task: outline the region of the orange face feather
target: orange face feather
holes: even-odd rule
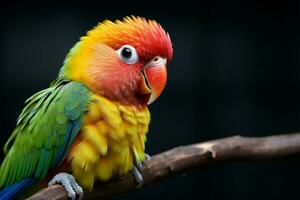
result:
[[[143,106],[154,101],[161,93],[165,86],[167,77],[166,68],[166,63],[172,59],[173,51],[171,41],[169,36],[157,22],[138,17],[127,17],[122,21],[118,20],[114,23],[110,21],[105,21],[97,26],[78,42],[68,55],[61,71],[60,76],[84,83],[93,91],[110,99],[128,105],[132,104],[144,107]],[[127,55],[124,48],[131,50],[131,55],[137,55],[127,60],[122,55]]]

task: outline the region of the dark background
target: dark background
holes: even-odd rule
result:
[[[55,77],[67,52],[78,39],[99,22],[105,19],[116,19],[132,14],[154,19],[160,22],[170,34],[174,45],[174,58],[169,67],[169,80],[166,90],[157,102],[150,106],[152,113],[152,121],[147,146],[148,153],[155,154],[177,146],[240,134],[246,136],[260,136],[300,131],[300,56],[299,45],[300,9],[298,1],[269,2],[265,1],[224,1],[194,2],[182,1],[178,2],[128,1],[93,1],[73,1],[69,2],[53,1],[28,2],[12,0],[14,1],[2,1],[0,7],[0,108],[1,146],[14,128],[15,121],[23,106],[24,100],[34,93],[48,86]],[[174,177],[162,182],[122,196],[122,199],[156,199],[160,198],[191,199],[300,199],[300,158],[279,160],[259,163],[240,163],[203,169]]]

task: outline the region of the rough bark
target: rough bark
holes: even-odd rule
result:
[[[144,178],[144,186],[161,180],[172,175],[193,169],[223,163],[230,163],[240,161],[267,160],[300,155],[300,133],[294,133],[267,137],[255,138],[237,136],[184,146],[178,147],[151,157],[151,159],[145,162],[142,170],[142,174]],[[86,199],[106,199],[136,189],[134,180],[131,174],[129,174],[104,184],[98,184],[91,193],[86,193]],[[61,185],[56,185],[42,190],[28,199],[31,200],[47,200],[51,199],[60,200],[64,200],[68,199],[67,193]]]

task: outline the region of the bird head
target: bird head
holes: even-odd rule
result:
[[[118,20],[114,22],[106,20],[87,33],[69,52],[60,73],[61,77],[80,82],[84,84],[97,94],[102,95],[112,100],[123,104],[144,106],[155,101],[162,92],[166,84],[167,78],[167,72],[166,65],[172,58],[173,53],[172,44],[169,36],[161,26],[155,21],[133,16],[131,17],[126,17],[121,21]]]

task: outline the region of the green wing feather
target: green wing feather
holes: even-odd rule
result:
[[[38,179],[43,179],[47,174],[50,169],[56,167],[64,158],[79,130],[82,122],[82,118],[90,100],[90,93],[88,89],[80,83],[63,80],[57,80],[49,88],[39,92],[34,95],[26,101],[27,104],[17,121],[17,125],[11,136],[4,147],[4,151],[6,156],[0,168],[0,189],[20,180],[30,177]]]

